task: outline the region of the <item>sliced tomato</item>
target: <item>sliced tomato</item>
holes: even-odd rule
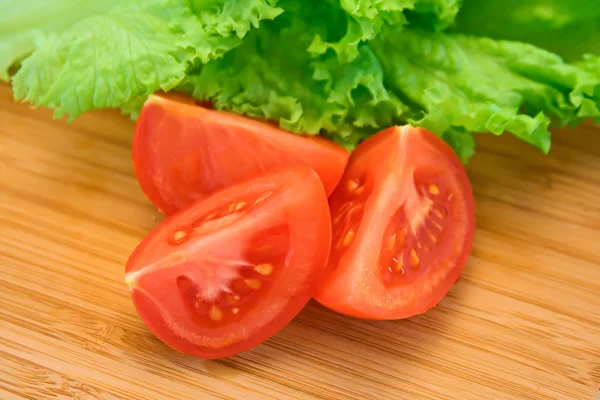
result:
[[[460,276],[471,249],[474,229],[474,203],[471,186],[463,166],[451,148],[435,135],[425,130],[407,126],[390,128],[373,136],[361,144],[351,156],[349,164],[340,184],[329,200],[333,226],[333,241],[327,274],[316,298],[322,304],[343,314],[370,319],[400,319],[424,312],[438,303]]]
[[[157,337],[176,350],[204,358],[226,357],[247,350],[269,338],[290,321],[303,307],[314,293],[316,279],[325,269],[331,242],[331,225],[326,194],[316,173],[308,167],[296,166],[262,176],[231,187],[192,204],[164,221],[148,235],[130,257],[126,269],[126,278],[136,308],[143,321]]]
[[[229,113],[209,109],[196,104],[189,98],[177,95],[152,95],[145,104],[139,117],[133,141],[133,158],[135,173],[142,189],[159,210],[168,215],[203,197],[236,183],[258,176],[265,172],[292,165],[306,165],[315,170],[320,177],[328,195],[332,192],[342,176],[350,154],[343,148],[324,138],[298,135],[282,130],[272,124]]]

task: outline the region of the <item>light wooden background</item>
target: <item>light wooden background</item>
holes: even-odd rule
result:
[[[161,217],[143,196],[132,173],[130,146],[133,124],[117,112],[94,112],[70,124],[51,120],[50,113],[12,102],[9,87],[0,85],[0,399],[97,399],[188,400],[220,398],[233,399],[409,399],[462,400],[593,399],[600,385],[600,129],[589,126],[557,133],[550,157],[509,137],[481,137],[477,154],[468,167],[476,195],[478,225],[473,253],[463,277],[438,307],[422,316],[395,322],[369,322],[342,317],[312,302],[292,323],[268,342],[242,355],[219,361],[205,361],[174,353],[149,333],[134,311],[124,280],[124,262],[136,245]]]

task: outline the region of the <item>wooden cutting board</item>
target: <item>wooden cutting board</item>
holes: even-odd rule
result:
[[[226,360],[206,361],[175,353],[153,336],[137,316],[124,281],[124,264],[131,251],[161,218],[141,192],[131,170],[130,145],[134,124],[115,111],[90,112],[72,124],[52,120],[50,112],[14,103],[7,85],[0,86],[0,399],[133,399],[137,400],[258,399],[383,399],[484,400],[564,399],[593,400],[600,386],[600,129],[590,126],[556,132],[549,157],[506,135],[502,137],[482,136],[475,156],[468,166],[477,201],[477,227],[474,249],[463,277],[438,306],[422,316],[394,322],[371,322],[342,317],[312,302],[295,320],[273,338],[253,350]]]

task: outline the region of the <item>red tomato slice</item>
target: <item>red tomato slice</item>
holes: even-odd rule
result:
[[[331,243],[331,224],[326,195],[317,174],[308,167],[296,166],[256,178],[226,189],[195,203],[168,218],[148,235],[130,257],[126,269],[126,278],[135,305],[143,321],[156,336],[176,350],[204,358],[226,357],[247,350],[269,338],[290,321],[303,307],[314,293],[316,277],[322,273],[326,265]]]
[[[390,128],[373,136],[361,144],[351,156],[349,164],[340,184],[329,199],[333,225],[333,238],[328,273],[316,299],[325,306],[347,315],[371,319],[400,319],[424,312],[438,303],[460,276],[471,249],[474,229],[474,201],[470,184],[463,166],[450,147],[435,135],[425,130],[406,126]]]
[[[133,141],[133,159],[136,176],[144,192],[160,211],[169,215],[191,203],[216,191],[273,170],[292,165],[306,165],[315,170],[320,177],[328,195],[332,192],[342,176],[350,154],[342,147],[321,137],[305,137],[281,130],[272,124],[229,113],[207,109],[196,104],[187,97],[171,95],[152,95],[144,106],[138,120]]]

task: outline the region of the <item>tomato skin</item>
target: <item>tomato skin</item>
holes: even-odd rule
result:
[[[320,177],[328,195],[332,193],[343,173],[350,154],[342,147],[320,137],[302,136],[281,130],[272,124],[225,112],[208,109],[194,103],[190,98],[180,95],[155,95],[149,97],[139,116],[133,140],[133,155],[134,171],[143,191],[162,213],[169,215],[197,200],[229,186],[260,175],[266,172],[292,165],[306,165],[315,170]]]
[[[345,315],[368,319],[389,320],[405,318],[425,312],[441,300],[460,276],[472,247],[475,220],[472,190],[463,165],[448,145],[429,131],[408,127],[389,128],[367,139],[352,154],[344,176],[329,200],[333,224],[333,239],[328,271],[314,299],[327,307]]]
[[[297,166],[264,175],[220,191],[183,209],[166,219],[147,236],[129,258],[126,268],[126,278],[136,308],[142,320],[155,335],[173,349],[188,354],[208,359],[227,357],[249,349],[268,339],[294,318],[314,294],[317,280],[326,265],[331,243],[331,226],[327,198],[318,175],[308,167]]]

